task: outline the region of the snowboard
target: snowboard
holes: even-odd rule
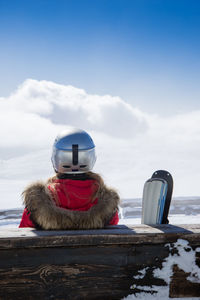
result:
[[[150,225],[157,224],[167,224],[169,223],[168,219],[168,215],[172,196],[173,188],[173,179],[171,175],[168,171],[163,170],[159,170],[154,172],[151,178],[145,182],[143,191],[142,208],[142,224],[146,224]]]

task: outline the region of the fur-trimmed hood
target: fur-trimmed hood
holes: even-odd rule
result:
[[[49,179],[47,183],[37,182],[32,184],[27,187],[23,193],[24,203],[31,216],[31,219],[43,229],[49,230],[72,229],[91,229],[102,228],[109,223],[112,217],[117,211],[120,200],[118,195],[116,191],[112,189],[107,187],[103,182],[102,178],[99,178],[100,182],[99,189],[97,193],[98,203],[86,211],[77,211],[66,209],[56,206],[55,202],[52,197],[52,195],[48,187],[49,183],[54,179]],[[97,178],[97,175],[93,176]]]

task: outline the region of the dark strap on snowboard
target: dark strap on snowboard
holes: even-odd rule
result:
[[[168,186],[166,198],[165,203],[164,211],[163,213],[162,224],[169,224],[168,215],[171,201],[173,189],[173,179],[171,175],[168,171],[163,170],[159,170],[155,172],[154,172],[151,178],[163,179],[167,182]]]
[[[60,179],[69,179],[76,180],[80,180],[85,181],[83,180],[88,180],[93,179],[88,175],[90,174],[85,173],[71,174],[57,173],[57,178]]]

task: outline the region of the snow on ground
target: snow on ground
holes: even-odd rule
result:
[[[169,214],[169,224],[198,224],[200,221],[200,197],[183,197],[181,198],[174,198],[172,201]],[[120,219],[119,224],[128,225],[141,224],[142,200],[140,199],[123,199],[122,202],[119,213]],[[7,209],[3,207],[0,211],[0,228],[9,227],[18,227],[22,213],[23,209],[21,205],[17,207],[19,208]]]
[[[169,215],[169,223],[172,224],[199,224],[200,220],[200,214],[194,215],[187,215],[189,216],[182,214],[178,214],[176,215]],[[137,217],[135,218],[130,218],[120,219],[119,224],[122,225],[128,225],[137,224],[141,224],[141,217]]]

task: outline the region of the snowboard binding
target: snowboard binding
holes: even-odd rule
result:
[[[142,208],[142,223],[150,225],[157,224],[167,224],[169,223],[168,219],[168,215],[172,196],[173,188],[173,179],[171,175],[168,171],[163,170],[159,170],[154,172],[151,178],[145,182],[143,191]]]

